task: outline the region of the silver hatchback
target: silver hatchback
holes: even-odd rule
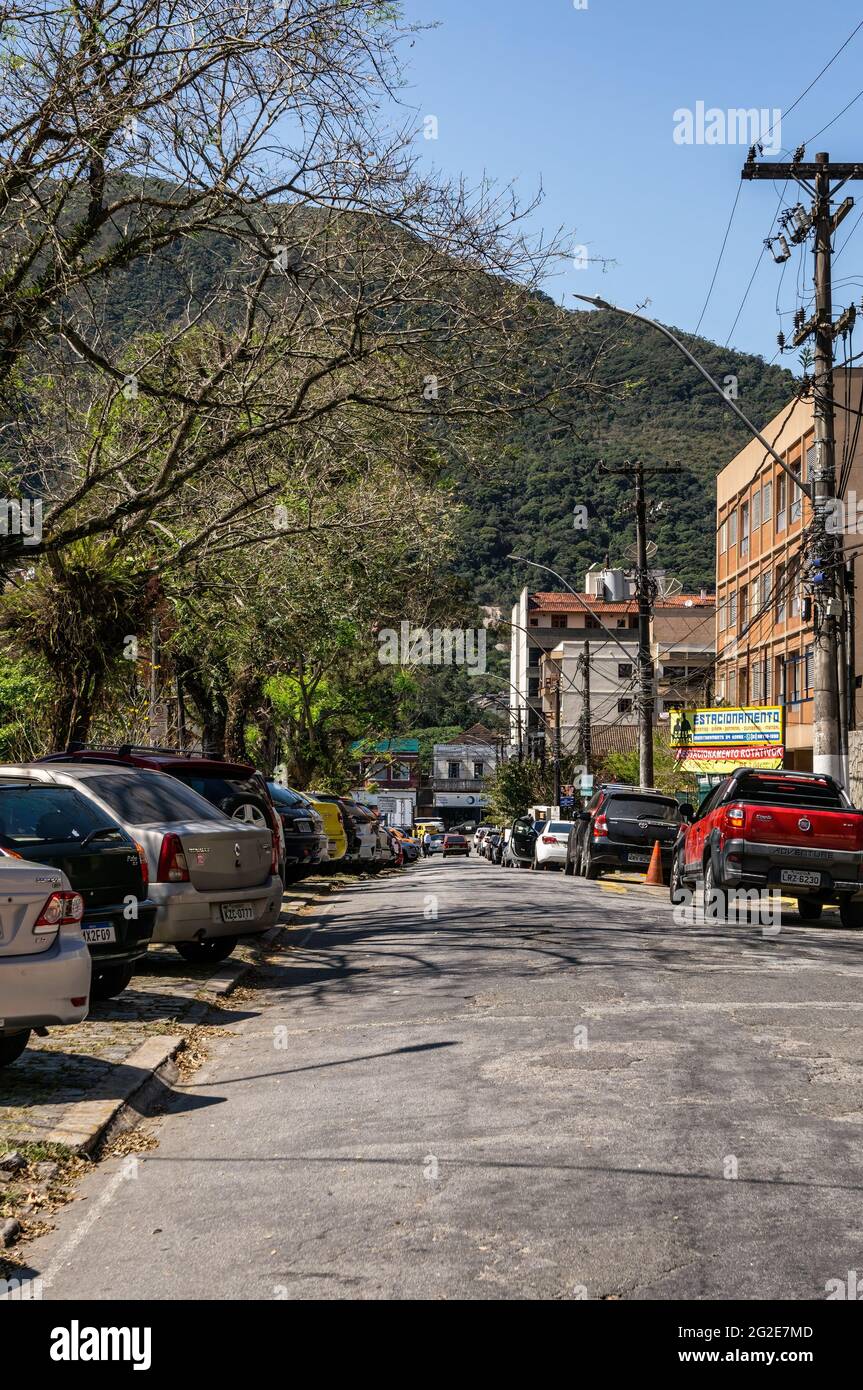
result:
[[[276,922],[281,908],[282,888],[271,831],[235,821],[168,773],[115,765],[51,762],[0,766],[0,776],[74,786],[124,828],[144,850],[149,868],[149,898],[158,905],[152,941],[172,943],[184,958],[196,964],[222,960],[231,954],[240,936],[262,933]]]
[[[14,1061],[25,1049],[32,1029],[78,1022],[87,1015],[91,980],[91,956],[80,929],[85,903],[60,870],[0,853],[0,1067]]]

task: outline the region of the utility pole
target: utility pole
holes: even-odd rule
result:
[[[553,803],[559,813],[561,794],[561,686],[560,675],[559,672],[553,687],[554,699],[554,749],[553,764],[554,782]]]
[[[639,728],[639,779],[642,787],[652,787],[654,780],[653,749],[654,695],[654,671],[650,648],[650,630],[651,608],[647,552],[646,509],[643,465],[639,459],[635,465],[636,503],[636,581],[638,605]]]
[[[581,758],[586,769],[590,773],[592,752],[591,739],[591,717],[590,664],[590,640],[585,640],[583,646],[583,653],[581,661],[584,682],[583,687],[580,739]]]
[[[814,464],[809,481],[813,512],[812,536],[808,557],[808,586],[814,600],[813,770],[831,775],[843,784],[847,779],[847,715],[840,703],[846,678],[840,678],[840,663],[844,661],[844,566],[842,531],[827,527],[836,494],[833,376],[833,346],[836,335],[848,327],[848,313],[833,323],[831,262],[833,233],[853,206],[853,199],[847,197],[834,214],[831,210],[831,198],[847,181],[863,178],[863,164],[831,164],[827,152],[816,153],[814,163],[802,163],[802,147],[790,164],[757,165],[753,148],[741,173],[742,179],[793,180],[813,197],[808,215],[802,205],[790,210],[781,220],[785,233],[768,242],[775,260],[786,260],[790,255],[788,240],[798,244],[814,231],[815,312],[807,322],[798,322],[791,346],[797,347],[814,335]],[[773,251],[772,241],[779,242],[780,254]]]

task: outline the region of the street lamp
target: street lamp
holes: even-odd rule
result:
[[[664,336],[679,350],[718,394],[725,404],[739,419],[792,480],[796,488],[813,501],[812,489],[802,482],[791,468],[732,399],[728,396],[723,388],[680,340],[663,324],[642,314],[616,306],[597,296],[574,294],[575,298],[588,303],[598,309],[610,311],[646,324]]]

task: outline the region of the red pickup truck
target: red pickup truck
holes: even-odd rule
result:
[[[863,812],[856,810],[841,787],[831,777],[815,773],[771,771],[741,768],[728,775],[704,800],[696,813],[682,826],[673,854],[670,891],[673,903],[683,901],[683,890],[702,885],[705,915],[722,918],[729,889],[773,890],[797,899],[799,915],[805,920],[818,920],[825,902],[838,902],[842,923],[847,927],[863,926]]]

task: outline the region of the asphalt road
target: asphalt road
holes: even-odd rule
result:
[[[397,876],[360,883],[331,902],[305,945],[283,954],[250,998],[236,1005],[204,1066],[151,1127],[159,1142],[126,1177],[120,1159],[99,1165],[51,1235],[29,1246],[30,1266],[46,1280],[45,1298],[132,1298],[824,1298],[826,1281],[863,1267],[860,1199],[863,1188],[863,936],[789,918],[777,936],[753,926],[676,927],[662,891],[499,869],[473,858],[416,865]]]

